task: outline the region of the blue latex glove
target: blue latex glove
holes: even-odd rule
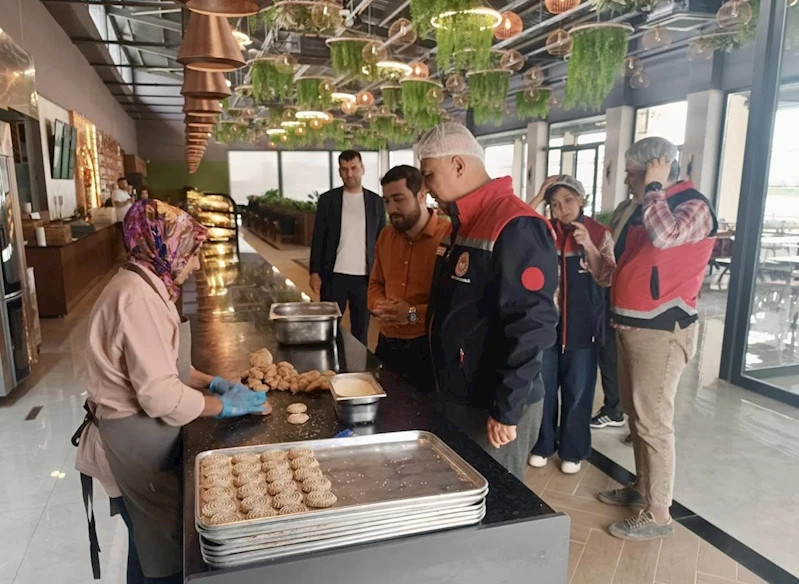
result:
[[[219,396],[223,406],[222,412],[215,417],[219,419],[229,418],[242,416],[250,414],[262,414],[265,410],[264,405],[267,399],[266,392],[255,392],[247,390],[246,392],[238,392],[230,391]]]
[[[232,383],[227,380],[217,376],[213,378],[209,386],[211,392],[218,395],[222,395],[231,392],[238,393],[247,392],[251,391],[247,387],[240,383],[236,382]]]

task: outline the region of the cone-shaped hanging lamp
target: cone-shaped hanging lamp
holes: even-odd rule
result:
[[[202,127],[215,124],[217,121],[216,117],[196,116],[188,113],[185,117],[185,123],[187,127]]]
[[[216,72],[200,71],[184,68],[184,79],[181,94],[187,97],[194,97],[200,99],[223,99],[232,95],[232,90],[226,82],[225,75],[221,72]]]
[[[188,9],[197,13],[216,16],[233,17],[243,17],[252,15],[257,13],[261,8],[258,3],[251,0],[189,0],[185,3]]]
[[[187,114],[191,114],[195,116],[208,117],[212,118],[222,113],[222,108],[218,100],[202,100],[194,98],[186,98],[183,108],[183,112]]]
[[[178,62],[191,69],[202,71],[221,72],[230,72],[244,66],[245,62],[240,49],[233,36],[231,27],[224,17],[192,13],[186,30],[178,57]]]

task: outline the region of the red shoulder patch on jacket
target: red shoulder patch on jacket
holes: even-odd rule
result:
[[[545,277],[541,269],[536,267],[531,267],[524,270],[521,277],[521,282],[524,288],[532,292],[536,292],[542,289],[545,283]]]

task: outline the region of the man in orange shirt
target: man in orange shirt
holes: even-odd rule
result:
[[[379,320],[380,332],[376,355],[391,368],[419,390],[430,391],[436,389],[428,343],[425,333],[425,320],[438,247],[449,223],[426,206],[426,192],[422,190],[422,177],[419,170],[411,166],[403,165],[392,168],[382,179],[383,196],[391,225],[382,231],[377,242],[375,264],[370,277],[368,292],[368,308]]]

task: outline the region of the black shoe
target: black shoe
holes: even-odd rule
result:
[[[623,427],[625,423],[624,413],[608,412],[603,408],[596,416],[591,419],[590,426],[593,429],[602,429],[608,427]]]
[[[629,446],[633,446],[632,435],[630,434],[628,434],[625,438],[623,442],[625,445]]]

